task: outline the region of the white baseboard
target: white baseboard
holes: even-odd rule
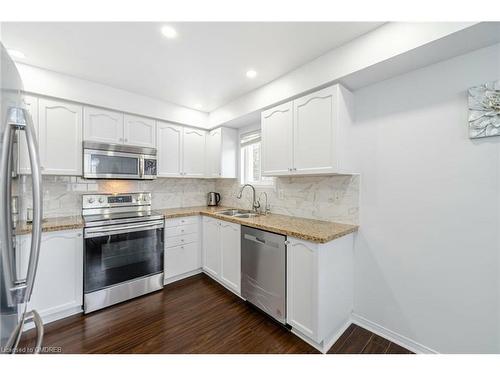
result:
[[[78,306],[74,306],[58,310],[48,313],[40,312],[41,317],[44,325],[62,319],[66,318],[73,315],[78,314],[83,312],[82,306],[80,305]],[[24,325],[23,331],[27,331],[35,327],[33,322],[29,322]]]
[[[328,339],[324,340],[323,345],[325,349],[324,353],[328,352],[328,351],[348,328],[352,323],[352,319],[350,319],[346,321],[346,322],[335,334],[331,335]]]
[[[413,340],[384,327],[361,316],[354,313],[352,313],[352,323],[353,323],[374,333],[405,348],[415,353],[422,354],[438,354],[437,351],[418,343]]]
[[[189,277],[202,273],[202,269],[200,268],[183,274],[164,279],[164,285],[166,285],[183,279]]]
[[[227,285],[224,282],[212,275],[208,272],[207,271],[202,269],[202,273],[203,273],[209,277],[220,285],[227,289],[227,290],[231,292],[237,296],[241,299],[245,301],[245,300],[241,295],[241,294],[237,292]]]
[[[326,354],[334,344],[353,322],[349,319],[341,328],[329,337],[325,339],[322,343],[318,343],[306,336],[299,331],[292,328],[290,331],[298,337],[324,354]]]

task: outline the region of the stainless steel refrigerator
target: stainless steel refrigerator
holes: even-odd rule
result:
[[[37,142],[32,120],[28,111],[23,105],[23,85],[19,74],[14,63],[9,56],[4,46],[0,42],[0,97],[1,101],[0,126],[0,304],[0,353],[15,353],[19,351],[18,346],[23,330],[24,325],[28,322],[33,321],[37,331],[36,343],[34,348],[29,348],[28,352],[40,352],[43,336],[43,324],[37,312],[33,310],[29,311],[27,307],[32,293],[37,269],[41,237],[42,203],[41,176]],[[16,233],[15,229],[16,221],[13,217],[17,209],[12,206],[13,186],[18,178],[16,171],[17,167],[16,160],[20,151],[27,153],[31,167],[33,214],[33,220],[31,234],[31,245],[27,273],[20,275],[16,262]],[[18,140],[27,146],[20,148],[16,147]]]

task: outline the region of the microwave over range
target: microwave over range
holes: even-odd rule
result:
[[[88,141],[83,141],[83,177],[93,179],[155,179],[157,176],[157,150],[153,148],[116,144],[111,144]]]

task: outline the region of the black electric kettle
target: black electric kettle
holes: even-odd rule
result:
[[[221,197],[219,193],[215,192],[209,192],[207,195],[207,205],[210,206],[217,206],[219,203],[221,199]]]

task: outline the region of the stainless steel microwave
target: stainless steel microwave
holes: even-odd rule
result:
[[[83,177],[91,179],[155,179],[157,176],[157,150],[153,148],[141,147],[127,145],[100,143],[101,142],[83,141]]]

